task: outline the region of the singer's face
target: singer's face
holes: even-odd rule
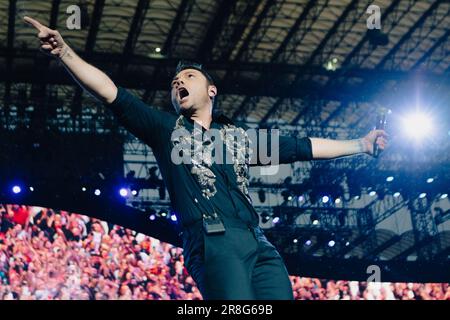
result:
[[[200,71],[193,69],[184,69],[174,77],[171,84],[171,97],[172,103],[178,113],[183,110],[198,109],[208,106],[211,102],[211,98],[209,94],[210,86],[207,79]]]

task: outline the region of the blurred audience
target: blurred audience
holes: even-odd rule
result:
[[[182,249],[173,246],[142,234],[92,218],[67,212],[35,207],[11,205],[0,205],[0,300],[130,300],[182,299],[199,301],[202,297],[192,278],[188,274],[183,264]],[[450,300],[450,284],[374,283],[339,281],[331,281],[291,276],[295,299],[304,300]]]

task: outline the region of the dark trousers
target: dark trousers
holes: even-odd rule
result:
[[[189,250],[189,256],[186,260],[187,269],[197,284],[204,299],[245,300],[293,300],[293,292],[286,268],[280,255],[275,248],[266,238],[260,228],[236,227],[227,226],[225,234],[214,235],[198,234],[197,241],[203,240],[203,243],[191,246],[195,250]]]

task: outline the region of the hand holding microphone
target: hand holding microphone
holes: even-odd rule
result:
[[[389,114],[389,110],[385,108],[382,108],[378,114],[377,117],[376,127],[375,130],[382,130],[385,134],[386,122],[386,117],[388,112]],[[377,143],[379,139],[378,136],[373,143],[373,157],[378,158],[378,157],[382,150],[384,150],[387,141],[380,141],[380,143]],[[380,150],[380,146],[381,144],[382,148]]]
[[[390,110],[386,108],[381,108],[378,113],[377,117],[377,121],[375,129],[369,132],[363,139],[365,143],[366,147],[366,152],[376,158],[378,158],[379,154],[386,148],[387,144],[387,139],[388,135],[385,131],[386,125],[386,118],[388,113],[389,115]]]

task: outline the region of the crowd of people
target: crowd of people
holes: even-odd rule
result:
[[[85,216],[67,212],[43,208],[14,205],[0,205],[0,300],[95,300],[128,299],[138,300],[173,299],[198,300],[203,299],[193,280],[184,267],[182,249],[125,228]],[[450,300],[450,284],[374,283],[323,280],[291,276],[295,300],[366,300],[423,299]]]

